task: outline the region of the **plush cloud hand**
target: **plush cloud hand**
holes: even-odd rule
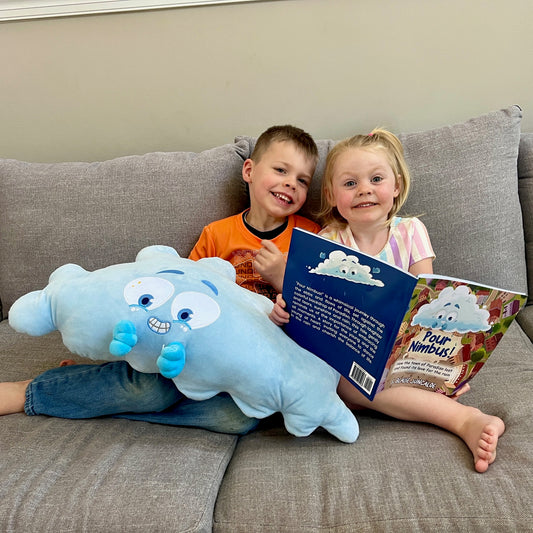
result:
[[[138,339],[135,326],[130,320],[122,320],[113,328],[113,339],[110,344],[109,351],[112,355],[119,356],[124,356],[130,352],[133,347],[137,344]]]
[[[184,345],[182,343],[176,342],[163,347],[160,356],[157,361],[157,364],[162,375],[167,378],[172,379],[178,376],[184,368],[186,359],[186,353]]]

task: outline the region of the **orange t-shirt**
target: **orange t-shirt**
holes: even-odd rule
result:
[[[192,261],[207,257],[219,257],[232,263],[236,270],[236,282],[247,289],[275,300],[276,292],[273,287],[262,278],[253,266],[253,262],[261,246],[261,239],[248,230],[243,221],[243,213],[213,222],[205,227],[189,256]],[[319,225],[308,219],[298,215],[291,215],[288,219],[287,226],[283,232],[271,240],[283,254],[288,252],[293,228],[298,227],[316,233],[321,229]]]

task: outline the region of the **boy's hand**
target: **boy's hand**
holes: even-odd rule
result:
[[[269,317],[276,325],[281,326],[289,322],[290,317],[289,313],[285,310],[286,304],[281,294],[277,294],[276,301],[272,310]]]
[[[254,267],[264,280],[270,283],[277,292],[281,292],[282,288],[287,258],[286,254],[283,254],[272,241],[266,240],[262,240],[261,243],[262,247],[256,256],[254,262]]]

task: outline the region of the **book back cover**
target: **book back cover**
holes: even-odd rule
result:
[[[284,278],[283,295],[291,318],[284,330],[299,344],[323,359],[353,383],[362,393],[371,399],[375,395],[403,318],[408,308],[416,281],[415,277],[387,263],[304,230],[294,229]]]

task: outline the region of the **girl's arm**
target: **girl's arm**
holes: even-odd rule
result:
[[[284,324],[288,323],[290,317],[289,313],[285,310],[286,304],[281,294],[278,294],[273,308],[269,316],[269,317],[275,324],[279,326],[283,326]]]
[[[421,274],[433,274],[433,269],[432,264],[433,262],[433,258],[427,258],[419,261],[411,265],[409,269],[409,273],[413,275],[417,276]]]

